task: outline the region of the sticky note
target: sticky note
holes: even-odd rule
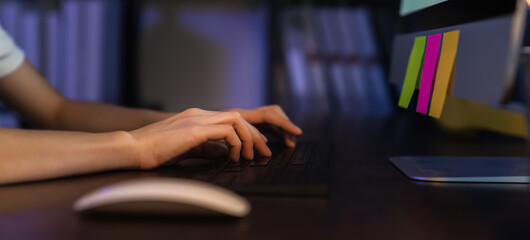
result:
[[[457,51],[460,30],[457,30],[449,32],[443,34],[443,40],[440,55],[439,61],[436,73],[435,83],[434,88],[432,95],[430,108],[429,115],[436,118],[440,118],[446,97],[450,92],[452,85],[452,81],[454,69],[454,64],[457,52]]]
[[[420,87],[418,97],[418,101],[416,111],[419,113],[427,114],[427,111],[429,104],[430,97],[432,89],[433,80],[436,68],[441,39],[441,34],[436,34],[427,36],[427,40],[423,65],[421,77]]]
[[[419,73],[422,65],[424,52],[425,51],[426,37],[424,36],[415,37],[413,46],[410,54],[407,68],[404,81],[398,103],[398,106],[404,108],[408,108],[411,99],[414,92],[416,88],[416,83],[418,79]]]

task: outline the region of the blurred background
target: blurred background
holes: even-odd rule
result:
[[[105,102],[135,107],[144,107],[169,111],[181,111],[187,108],[196,107],[217,110],[236,107],[251,108],[267,104],[279,104],[289,112],[387,115],[392,113],[395,105],[387,80],[390,48],[399,10],[399,0],[343,1],[295,1],[221,0],[144,0],[0,0],[0,23],[26,53],[26,58],[31,61],[58,91],[72,99]],[[0,127],[20,127],[25,125],[5,107],[0,108]]]

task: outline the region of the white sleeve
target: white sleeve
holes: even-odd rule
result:
[[[6,33],[4,29],[0,26],[0,78],[1,78],[13,72],[23,63],[24,59],[24,54],[22,50],[16,45],[10,36]]]

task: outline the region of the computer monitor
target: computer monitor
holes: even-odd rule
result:
[[[405,76],[411,71],[410,60],[418,51],[413,48],[421,48],[421,54],[417,61],[421,61],[419,73],[408,76],[417,88],[421,89],[419,82],[424,83],[423,71],[433,68],[430,74],[432,81],[425,90],[415,90],[412,99],[419,99],[405,104],[400,101],[401,106],[416,109],[416,104],[426,104],[431,111],[433,99],[432,94],[422,98],[418,92],[422,91],[432,93],[438,76],[437,71],[447,71],[450,77],[446,91],[449,99],[459,99],[488,106],[503,104],[508,100],[515,84],[515,77],[521,51],[527,8],[526,2],[521,0],[486,1],[470,0],[402,0],[398,28],[393,43],[390,79],[401,91],[405,84]],[[399,156],[389,158],[393,164],[411,179],[426,181],[459,182],[505,182],[530,183],[528,157],[506,157],[412,156]],[[454,41],[458,42],[455,48],[456,56],[451,60],[452,68],[440,69],[443,57],[444,41]],[[458,31],[456,38],[448,39],[444,33]],[[446,104],[442,109],[442,113],[450,110]],[[418,106],[417,111],[427,115],[427,110],[420,111]]]

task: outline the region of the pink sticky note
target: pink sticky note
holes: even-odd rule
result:
[[[422,73],[421,77],[419,93],[417,107],[416,111],[420,113],[426,114],[428,107],[433,84],[433,80],[437,64],[438,57],[441,39],[441,34],[429,35],[427,39],[425,54]]]

